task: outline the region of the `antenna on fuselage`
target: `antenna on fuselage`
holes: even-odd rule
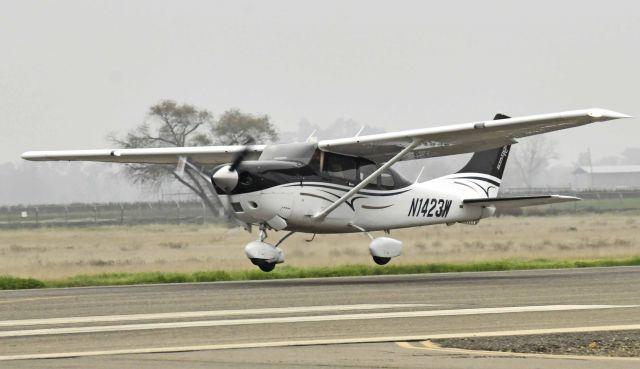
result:
[[[366,126],[364,124],[360,129],[355,135],[354,137],[357,137],[362,133]]]

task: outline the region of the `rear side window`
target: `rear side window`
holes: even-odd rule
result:
[[[380,188],[385,190],[390,189],[394,189],[395,185],[395,183],[393,175],[388,171],[384,171],[379,177],[379,182]]]
[[[360,160],[359,167],[359,179],[358,177],[359,182],[363,181],[377,170],[377,166],[375,164],[367,162],[361,161]]]

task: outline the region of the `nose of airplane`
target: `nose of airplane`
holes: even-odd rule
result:
[[[212,176],[212,180],[216,186],[222,189],[226,192],[230,192],[237,186],[238,182],[238,174],[236,170],[232,170],[230,165],[227,165],[217,170]]]

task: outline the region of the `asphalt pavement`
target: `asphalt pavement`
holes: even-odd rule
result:
[[[0,368],[87,368],[175,368],[228,368],[346,367],[355,368],[531,368],[545,366],[587,368],[606,368],[638,368],[640,361],[618,359],[509,356],[439,350],[423,343],[430,339],[481,336],[640,329],[640,267],[617,267],[562,270],[549,270],[287,280],[8,291],[0,291]]]

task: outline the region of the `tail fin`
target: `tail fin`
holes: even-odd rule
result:
[[[510,149],[510,145],[500,147],[474,153],[469,162],[459,171],[456,173],[478,173],[490,175],[499,179],[502,178]],[[494,118],[494,120],[511,118],[502,114],[497,114]]]

